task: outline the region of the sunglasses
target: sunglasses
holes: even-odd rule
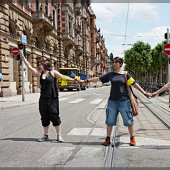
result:
[[[117,61],[113,61],[113,65],[115,63],[120,63]]]

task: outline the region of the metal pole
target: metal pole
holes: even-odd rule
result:
[[[21,58],[21,65],[22,79],[22,101],[25,101],[24,92],[24,77],[23,64],[23,60]]]
[[[168,55],[168,82],[170,82],[170,55]],[[167,28],[167,44],[169,44],[169,28]],[[170,101],[170,87],[169,89],[169,103]]]

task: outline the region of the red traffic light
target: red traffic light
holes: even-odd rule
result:
[[[24,44],[23,46],[23,44],[19,44],[18,48],[19,46],[19,49],[23,49]]]

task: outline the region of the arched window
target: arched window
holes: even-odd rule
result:
[[[15,38],[15,34],[12,28],[11,24],[9,24],[9,30],[10,36],[11,38]]]

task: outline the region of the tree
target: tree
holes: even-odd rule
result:
[[[125,51],[125,56],[124,54],[125,62],[125,70],[126,70],[134,76],[136,80],[140,80],[141,82],[141,76],[146,78],[146,73],[150,72],[150,67],[152,60],[151,53],[151,47],[147,42],[145,45],[145,43],[141,41],[137,41],[130,49]]]
[[[166,41],[161,42],[163,43],[159,43],[152,49],[151,53],[152,59],[152,67],[151,67],[154,79],[153,80],[154,82],[158,82],[158,77],[159,79],[159,83],[162,83],[162,74],[163,70],[167,69],[167,58],[165,54],[163,52],[163,46],[168,42]]]

